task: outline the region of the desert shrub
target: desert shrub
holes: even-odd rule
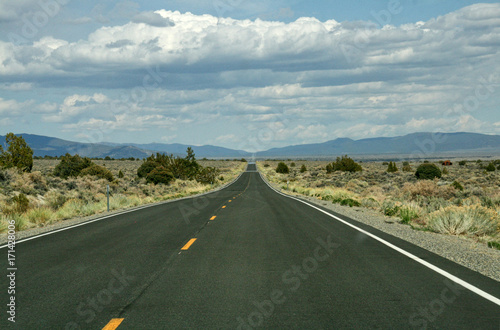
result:
[[[10,178],[8,174],[6,174],[8,173],[4,171],[0,171],[0,182],[4,182],[9,180]]]
[[[409,165],[403,165],[402,170],[404,172],[410,172],[412,171],[412,167],[408,164]]]
[[[379,202],[375,199],[371,197],[367,197],[369,198],[363,198],[361,202],[362,206],[368,208],[377,208],[380,206]]]
[[[80,172],[80,176],[95,176],[101,179],[105,179],[111,182],[112,180],[113,182],[114,178],[111,172],[107,169],[105,167],[94,164],[88,167],[87,167]]]
[[[401,218],[401,222],[407,224],[416,219],[419,218],[420,214],[418,206],[413,204],[408,204],[410,205],[405,205],[400,208],[399,213],[399,217]]]
[[[46,199],[48,206],[54,210],[57,210],[63,206],[67,200],[67,197],[54,191],[50,191],[46,196]]]
[[[305,173],[307,170],[306,166],[303,164],[300,169],[300,173]]]
[[[400,204],[390,200],[385,200],[387,201],[384,201],[381,207],[383,213],[387,216],[394,216],[398,214],[400,209]]]
[[[82,170],[93,165],[90,159],[86,157],[82,158],[78,155],[71,156],[70,154],[65,154],[67,155],[61,157],[61,160],[54,170],[54,175],[65,179],[69,177],[76,177],[80,174]]]
[[[465,166],[467,163],[467,161],[463,160],[461,162],[460,160],[458,164],[461,166]]]
[[[499,250],[500,250],[500,242],[493,241],[489,241],[487,244],[489,248],[493,248]]]
[[[266,163],[265,165],[264,163],[264,168],[270,167],[270,165]]]
[[[42,175],[40,171],[36,171],[28,174],[27,175],[29,179],[34,185],[34,189],[38,191],[39,192],[46,192],[48,189],[47,182],[43,176]]]
[[[220,173],[220,171],[214,167],[204,167],[199,170],[197,175],[196,176],[196,181],[197,181],[204,184],[211,184],[216,182],[217,178],[217,177]]]
[[[434,164],[428,163],[427,163],[419,165],[415,174],[418,180],[432,180],[435,178],[441,178],[442,174],[440,169]]]
[[[29,207],[29,201],[27,197],[22,193],[18,195],[13,197],[12,200],[11,200],[14,206],[14,211],[17,213],[26,213]]]
[[[23,172],[31,172],[33,165],[33,151],[21,136],[17,136],[12,133],[8,133],[6,136],[7,150],[4,150],[0,143],[0,167],[6,168],[10,168],[14,167]]]
[[[337,160],[331,164],[333,171],[354,172],[362,171],[362,167],[352,159],[346,155],[341,157],[337,157]]]
[[[295,162],[292,162],[290,165],[290,167],[295,167],[296,166]]]
[[[289,169],[287,165],[283,162],[280,162],[277,166],[275,171],[277,172],[275,173],[287,174],[289,173]]]
[[[445,175],[449,174],[449,172],[447,168],[445,168],[442,170],[442,174]]]
[[[159,184],[160,183],[165,184],[169,184],[174,178],[174,177],[171,172],[168,171],[168,170],[161,166],[159,166],[151,171],[146,177],[146,181],[149,183]]]
[[[396,165],[397,164],[393,162],[389,162],[387,170],[388,173],[394,173],[398,171],[398,169]]]
[[[383,163],[382,161],[382,165],[387,166],[389,165],[389,162],[384,161]]]
[[[472,235],[483,235],[494,234],[498,231],[499,221],[499,216],[497,212],[479,205],[474,205],[461,207],[455,206],[450,206],[432,213],[427,216],[427,222],[430,228],[435,231],[441,233],[445,233],[455,235],[467,234]]]
[[[494,172],[496,169],[495,164],[494,166],[493,162],[492,162],[484,169],[489,172]]]
[[[439,196],[439,188],[436,182],[429,180],[421,180],[423,181],[418,181],[414,183],[405,183],[402,190],[405,194],[409,195],[410,198],[414,200],[419,196],[431,197],[432,196]]]
[[[464,189],[464,188],[458,181],[454,181],[452,184],[452,185],[456,190],[463,191]]]
[[[333,172],[333,166],[331,164],[327,164],[326,167],[326,173],[329,174]]]
[[[152,171],[157,167],[158,167],[158,163],[150,160],[151,161],[146,161],[141,164],[137,171],[137,174],[139,178],[144,178]]]
[[[347,198],[340,201],[340,205],[345,206],[353,207],[354,206],[358,207],[361,206],[361,203],[356,200],[351,198]]]
[[[122,179],[120,178],[124,178],[124,175],[122,171],[120,170],[119,169],[118,178]]]

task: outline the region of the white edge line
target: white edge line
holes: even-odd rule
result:
[[[298,198],[285,194],[277,190],[268,183],[260,172],[260,175],[264,182],[273,190],[280,195],[293,199],[309,206],[355,229],[363,233],[389,247],[402,254],[419,263],[458,284],[499,306],[500,306],[500,300],[494,296],[461,279],[422,259],[400,248],[381,238],[358,227],[332,214]]]
[[[213,191],[206,192],[202,194],[184,197],[182,198],[174,199],[147,205],[140,206],[132,209],[98,218],[96,219],[85,221],[77,224],[62,228],[54,230],[44,233],[21,239],[15,242],[16,245],[24,242],[53,234],[59,232],[67,230],[99,221],[121,215],[141,210],[146,208],[153,207],[182,200],[191,199],[214,193],[218,192],[228,187],[236,182],[246,171],[244,171],[236,178],[231,182]],[[0,249],[6,248],[9,244],[0,245]]]

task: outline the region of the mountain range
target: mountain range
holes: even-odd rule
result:
[[[342,155],[364,156],[368,155],[386,157],[393,155],[408,155],[423,159],[422,155],[431,156],[454,154],[465,154],[500,155],[500,135],[491,135],[460,132],[462,133],[414,133],[402,136],[392,137],[383,137],[355,140],[347,138],[340,138],[322,143],[296,145],[262,151],[253,154],[246,151],[230,149],[211,145],[199,146],[192,146],[197,158],[317,158],[331,158]],[[152,143],[148,144],[125,143],[121,144],[113,143],[98,143],[94,144],[69,141],[52,137],[29,134],[17,134],[22,136],[34,152],[34,156],[59,156],[68,153],[94,158],[103,158],[107,156],[113,158],[144,158],[156,152],[178,155],[184,155],[189,145]],[[0,141],[4,144],[5,136],[0,136]]]

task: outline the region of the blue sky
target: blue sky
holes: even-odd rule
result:
[[[496,2],[409,0],[366,1],[234,0],[124,1],[18,0],[1,2],[0,10],[0,134],[11,132],[40,134],[84,142],[176,142],[196,145],[211,144],[252,151],[287,145],[326,141],[340,137],[361,138],[402,135],[422,131],[463,131],[500,134],[500,67],[500,5]]]

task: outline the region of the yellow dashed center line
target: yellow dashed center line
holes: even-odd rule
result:
[[[196,238],[192,238],[187,244],[183,246],[181,250],[188,250],[192,244],[196,241]]]
[[[216,216],[213,216],[209,219],[211,220],[215,220]]]
[[[111,319],[109,322],[102,330],[113,330],[117,328],[122,322],[125,319],[121,318],[113,318],[115,319]]]
[[[226,208],[226,206],[222,206],[222,209]]]
[[[232,202],[232,200],[227,201],[230,202]]]

